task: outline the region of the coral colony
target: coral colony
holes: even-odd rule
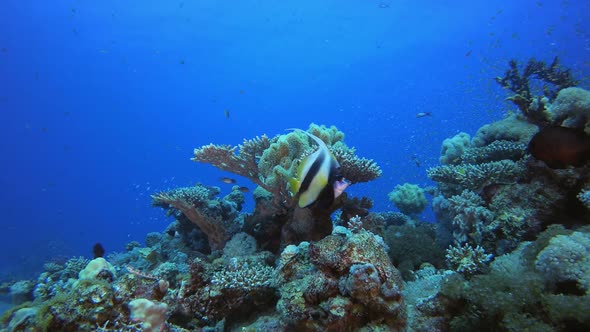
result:
[[[296,203],[298,193],[290,184],[302,162],[318,149],[317,142],[299,130],[271,137],[263,135],[234,146],[209,144],[194,150],[194,160],[250,179],[257,187],[253,192],[255,207],[253,213],[243,213],[244,190],[237,186],[223,198],[218,187],[199,185],[152,194],[153,205],[176,219],[161,233],[149,233],[143,246],[136,242],[128,243],[126,252],[105,255],[101,245],[95,245],[95,259],[73,258],[64,263],[48,262],[38,279],[4,282],[0,290],[11,295],[15,306],[1,317],[2,331],[476,331],[590,331],[590,168],[584,154],[590,127],[590,92],[577,87],[569,71],[561,69],[556,58],[551,65],[531,59],[521,73],[516,61],[511,61],[509,71],[496,81],[515,94],[509,97],[519,108],[500,121],[482,126],[473,136],[463,132],[442,142],[440,165],[426,170],[436,187],[424,188],[409,183],[397,185],[388,196],[399,212],[370,212],[371,198],[331,195],[327,205],[312,204],[303,208]],[[311,125],[306,131],[324,142],[339,165],[338,174],[352,184],[371,181],[382,174],[376,162],[357,156],[355,149],[345,145],[344,134],[334,127]],[[429,197],[438,222],[428,224],[418,218],[429,203]],[[551,152],[532,142],[546,140],[553,142]],[[530,79],[542,85],[540,95],[534,93]],[[330,194],[330,178],[318,196]],[[546,127],[565,128],[547,132]]]

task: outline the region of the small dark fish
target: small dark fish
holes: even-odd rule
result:
[[[224,112],[224,114],[227,120],[228,119],[230,118],[230,113],[228,109],[225,109]]]
[[[185,60],[183,59],[182,58],[179,62],[179,64],[184,65],[185,64]]]
[[[101,243],[96,243],[93,247],[93,252],[94,258],[104,257],[105,250]]]
[[[569,128],[567,127],[555,126],[541,129],[537,134],[535,134],[529,143],[528,148],[529,152],[537,159],[545,162],[550,168],[561,169],[570,166],[578,167],[590,160],[590,135],[586,134],[583,129]]]
[[[235,184],[236,182],[236,180],[231,178],[225,177],[221,177],[220,180],[221,181],[227,184]]]
[[[465,57],[469,57],[471,55],[472,51],[473,50],[470,50],[465,53]]]
[[[413,155],[411,158],[411,160],[415,163],[417,167],[420,167],[421,165],[420,161],[416,155]]]
[[[238,188],[238,190],[244,193],[246,193],[250,191],[249,188],[245,187],[246,186],[242,186]]]
[[[416,114],[416,118],[426,117],[428,116],[432,116],[431,112],[420,112]]]

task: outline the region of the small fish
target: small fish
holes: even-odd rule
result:
[[[473,50],[469,50],[465,53],[465,57],[469,57],[471,55],[472,51]]]
[[[93,252],[94,258],[104,257],[105,250],[101,243],[96,243],[93,247]]]
[[[227,177],[221,177],[220,180],[221,181],[227,184],[235,184],[237,181],[234,179]]]
[[[308,207],[321,199],[323,206],[330,206],[333,202],[335,198],[339,197],[350,184],[340,173],[340,165],[323,141],[319,138],[307,132],[300,129],[290,129],[303,133],[312,138],[319,146],[316,151],[302,160],[297,169],[297,178],[292,178],[289,180],[290,188],[294,195],[298,195],[298,207],[303,208]],[[320,197],[321,194],[325,196]]]
[[[416,114],[416,118],[426,117],[428,116],[432,116],[431,112],[420,112]]]
[[[230,118],[230,113],[228,109],[225,109],[224,112],[224,114],[227,120],[228,119]]]
[[[411,160],[415,163],[417,167],[420,167],[421,165],[420,161],[417,156],[418,155],[412,155]]]
[[[240,188],[236,188],[240,191],[244,193],[246,193],[250,191],[248,187],[242,186],[238,187]]]

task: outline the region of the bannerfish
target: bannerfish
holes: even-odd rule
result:
[[[552,126],[550,127],[545,127],[535,134],[529,143],[528,149],[533,157],[546,163],[550,168],[559,169],[565,168],[569,166],[577,167],[581,166],[590,160],[590,135],[586,134],[582,129],[571,128],[558,126]]]
[[[300,129],[288,129],[298,131],[304,133],[313,139],[318,145],[318,149],[313,153],[302,160],[299,165],[297,171],[297,178],[291,178],[289,182],[291,190],[295,195],[298,195],[298,207],[303,208],[308,207],[313,204],[321,198],[323,203],[327,206],[331,205],[334,199],[340,196],[350,184],[340,173],[340,165],[334,156],[323,141],[314,135]]]

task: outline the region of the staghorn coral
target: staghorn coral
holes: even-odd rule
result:
[[[207,235],[209,245],[212,250],[221,250],[230,237],[238,231],[239,225],[235,220],[238,215],[238,208],[243,200],[243,194],[239,193],[238,188],[233,191],[227,196],[235,199],[236,195],[242,199],[235,202],[225,198],[222,200],[214,197],[219,193],[219,189],[199,185],[192,187],[180,188],[164,193],[160,193],[152,196],[152,205],[161,207],[167,209],[173,208],[178,210],[194,224],[198,226],[201,231]]]
[[[549,66],[544,62],[531,58],[524,67],[522,73],[519,72],[517,60],[509,60],[509,68],[505,73],[504,77],[496,77],[496,81],[504,88],[511,91],[515,94],[507,98],[519,107],[519,108],[531,123],[542,124],[547,122],[547,115],[545,111],[545,107],[539,107],[539,102],[531,90],[530,83],[530,78],[537,78],[545,83],[550,83],[543,85],[543,95],[549,101],[554,100],[560,90],[577,85],[579,83],[572,77],[570,69],[562,69],[559,64],[559,60],[556,56]],[[530,106],[535,104],[535,108]]]

